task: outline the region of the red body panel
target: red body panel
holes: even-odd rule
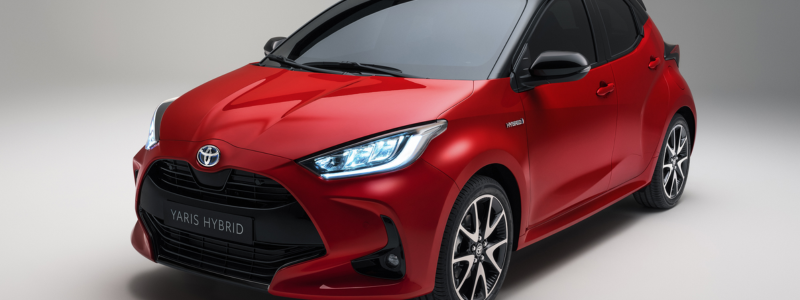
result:
[[[586,77],[578,81],[541,86],[521,94],[525,106],[532,175],[531,188],[534,201],[529,219],[532,224],[542,222],[580,201],[594,197],[607,191],[609,183],[611,167],[610,160],[614,146],[617,112],[617,92],[613,92],[604,97],[597,96],[597,90],[614,82],[614,75],[610,66],[606,65],[590,71]]]
[[[651,70],[651,55],[663,55],[663,40],[652,22],[646,23],[643,42],[630,55],[594,69],[582,81],[547,85],[520,94],[513,92],[509,78],[478,81],[462,81],[351,76],[310,73],[248,65],[212,81],[182,96],[167,109],[162,122],[161,141],[153,150],[138,152],[133,163],[137,186],[137,209],[143,179],[148,168],[159,159],[178,159],[209,172],[233,168],[268,176],[287,188],[306,211],[323,240],[327,255],[278,270],[268,290],[275,295],[309,299],[407,299],[431,293],[446,220],[462,186],[480,170],[491,165],[500,166],[512,174],[518,193],[518,248],[525,247],[588,217],[648,184],[656,165],[656,157],[671,117],[687,106],[697,120],[692,96],[674,61],[663,61]],[[326,181],[294,162],[299,158],[360,138],[407,125],[434,120],[448,120],[448,130],[432,141],[420,159],[405,169],[382,174],[339,180]],[[351,260],[373,253],[386,245],[388,239],[380,215],[389,216],[397,226],[406,256],[406,277],[399,281],[366,277],[353,270]],[[152,242],[139,221],[130,237],[135,248],[148,259],[155,260]],[[196,161],[197,150],[210,143],[226,155],[216,167],[202,168]],[[524,119],[524,126],[507,127],[506,123]]]
[[[610,63],[613,68],[618,89],[619,109],[615,147],[612,162],[613,166],[610,186],[615,187],[632,179],[641,174],[649,163],[654,154],[658,154],[658,146],[663,139],[664,119],[671,119],[672,114],[668,116],[668,104],[670,96],[669,84],[664,74],[666,67],[663,63],[657,64],[664,55],[664,42],[659,32],[650,20],[644,27],[645,35],[639,46],[631,53]],[[656,69],[650,68],[652,62]]]
[[[411,79],[388,77],[363,77],[300,72],[247,65],[195,89],[175,101],[165,114],[162,126],[161,140],[199,141],[213,139],[221,139],[239,147],[294,159],[365,136],[411,124],[433,120],[442,112],[468,97],[473,92],[473,81]]]
[[[476,82],[474,95],[457,106],[443,113],[439,118],[448,120],[448,129],[444,134],[433,141],[422,158],[454,179],[459,188],[464,186],[470,178],[481,169],[489,165],[498,164],[503,166],[513,173],[520,191],[520,199],[530,199],[528,184],[530,177],[528,165],[527,144],[524,126],[506,128],[505,123],[522,119],[524,115],[522,104],[517,94],[509,89],[510,83],[508,79]],[[530,201],[522,201],[522,211],[529,211]],[[526,224],[528,219],[523,218],[521,223]]]
[[[696,109],[692,95],[674,60],[664,61],[654,70],[650,69],[650,58],[646,61],[634,59],[660,44],[663,57],[663,40],[650,19],[645,25],[645,37],[634,51],[618,60],[628,60],[638,62],[640,66],[627,69],[617,66],[615,61],[610,64],[614,67],[615,92],[620,97],[628,97],[625,104],[620,103],[614,146],[614,152],[612,160],[612,180],[607,190],[601,194],[580,199],[575,199],[572,205],[563,209],[555,216],[531,225],[527,229],[527,234],[519,241],[519,248],[527,246],[543,239],[587,218],[626,197],[650,183],[657,164],[657,160],[670,120],[683,108],[688,108],[692,114],[695,130],[692,135],[696,140],[697,117]],[[633,176],[628,180],[614,179],[614,172],[622,173],[617,153],[633,153],[640,151],[642,158],[637,167],[631,167]],[[626,86],[637,83],[644,85],[651,84],[650,89],[635,87],[632,93],[639,93],[640,98],[632,98],[629,92],[623,93]],[[548,198],[537,198],[531,200],[534,207],[542,202],[549,202]],[[637,129],[620,128],[624,122],[626,126],[641,126]],[[618,81],[620,77],[629,83],[621,85]],[[643,74],[657,71],[657,75],[643,76]],[[645,153],[645,148],[653,150],[649,155]],[[532,166],[532,173],[537,172],[536,167]],[[635,78],[634,74],[640,74],[640,78]],[[575,122],[582,121],[576,118]]]
[[[144,227],[138,220],[131,234],[131,242],[134,248],[142,255],[152,261],[156,261],[151,248],[151,243],[149,238]]]

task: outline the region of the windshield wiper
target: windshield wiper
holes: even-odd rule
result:
[[[401,70],[391,67],[372,64],[364,64],[356,62],[310,62],[303,65],[327,69],[333,68],[337,68],[357,69],[370,71],[393,76],[395,77],[416,78],[424,78],[403,73]]]
[[[318,68],[298,63],[293,60],[286,58],[282,56],[275,55],[269,54],[271,55],[267,55],[261,63],[262,67],[266,60],[271,60],[279,63],[283,65],[287,65],[296,68],[319,73],[335,74],[342,75],[348,75],[352,73],[340,71],[332,71],[328,69]]]

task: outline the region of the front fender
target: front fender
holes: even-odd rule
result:
[[[471,97],[444,113],[440,118],[448,120],[448,130],[432,141],[421,158],[451,177],[460,189],[479,171],[486,166],[497,164],[504,166],[512,173],[519,189],[521,216],[527,216],[529,211],[529,183],[530,179],[527,138],[525,126],[508,127],[506,123],[524,119],[524,110],[519,96],[509,89],[509,78],[495,80],[476,82],[475,92]],[[521,218],[518,233],[522,234],[527,226],[527,219]]]

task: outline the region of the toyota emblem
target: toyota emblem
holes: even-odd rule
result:
[[[220,150],[216,146],[210,145],[206,145],[199,150],[197,154],[197,161],[201,166],[209,168],[217,165],[220,159]]]

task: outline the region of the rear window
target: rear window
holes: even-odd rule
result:
[[[597,0],[598,5],[608,37],[609,45],[612,55],[619,54],[629,49],[635,42],[638,36],[636,25],[631,9],[623,0]]]
[[[355,62],[393,67],[411,75],[428,78],[478,80],[487,79],[518,21],[525,6],[526,0],[353,0],[340,3],[318,17],[283,43],[273,54],[290,58],[300,63],[323,62]]]

